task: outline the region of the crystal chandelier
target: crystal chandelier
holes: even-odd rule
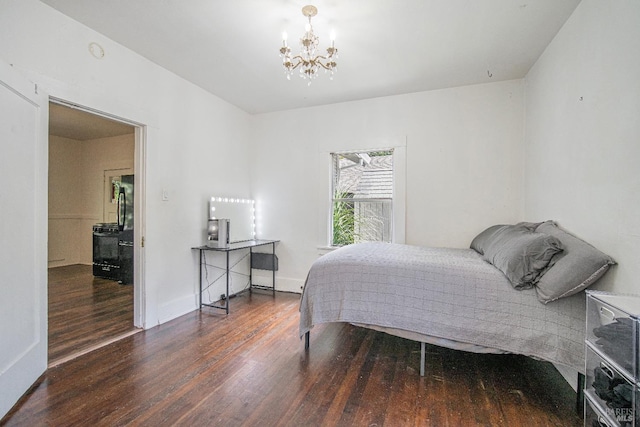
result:
[[[300,40],[301,50],[300,54],[292,57],[290,48],[287,44],[287,32],[283,33],[283,45],[280,49],[280,55],[283,59],[283,65],[287,79],[290,79],[295,69],[299,67],[300,76],[305,79],[309,80],[308,85],[310,85],[312,80],[316,78],[321,67],[330,74],[330,78],[332,81],[334,73],[338,70],[336,62],[338,50],[334,45],[335,34],[331,32],[331,46],[326,49],[327,56],[315,54],[319,39],[314,33],[311,23],[311,18],[317,14],[317,8],[312,5],[307,5],[302,8],[302,14],[307,17],[309,22],[305,27],[305,32]]]

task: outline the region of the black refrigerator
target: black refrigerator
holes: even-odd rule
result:
[[[117,202],[117,221],[119,232],[118,248],[120,265],[120,273],[119,282],[123,284],[133,284],[133,264],[134,218],[134,175],[123,175],[121,178],[120,187]]]

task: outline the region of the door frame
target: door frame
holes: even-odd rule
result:
[[[144,239],[146,227],[146,159],[147,125],[130,119],[121,117],[116,115],[50,95],[49,102],[85,112],[129,125],[134,127],[135,142],[134,155],[134,173],[136,177],[134,184],[134,208],[134,242],[138,242],[134,246],[134,304],[133,322],[135,327],[146,329],[145,272],[145,256]]]

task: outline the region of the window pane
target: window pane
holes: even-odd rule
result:
[[[381,241],[388,242],[392,241],[392,206],[393,184],[393,163],[392,150],[386,151],[332,154],[333,176],[332,244],[337,246],[368,241]]]
[[[346,245],[354,243],[354,236],[355,228],[354,223],[355,219],[354,212],[354,207],[352,202],[340,201],[335,201],[333,205],[333,245],[340,246]]]
[[[354,242],[380,241],[385,242],[390,242],[392,237],[391,234],[391,210],[392,204],[390,200],[379,201],[367,201],[365,202],[355,201],[354,206]]]

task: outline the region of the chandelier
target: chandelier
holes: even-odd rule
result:
[[[307,5],[302,8],[302,14],[307,17],[309,22],[305,27],[305,32],[300,40],[301,50],[299,54],[292,57],[290,48],[287,44],[287,32],[283,33],[283,45],[280,49],[280,55],[283,59],[283,65],[287,79],[290,79],[295,69],[299,67],[299,72],[301,77],[309,80],[308,85],[310,85],[312,80],[316,78],[321,67],[330,74],[331,81],[337,69],[336,61],[338,50],[335,46],[335,34],[331,32],[331,46],[326,49],[327,55],[316,55],[316,49],[320,39],[314,34],[310,19],[317,14],[317,8],[312,5]]]

